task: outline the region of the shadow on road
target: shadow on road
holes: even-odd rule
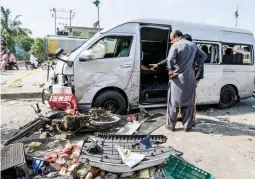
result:
[[[225,122],[218,121],[206,119],[199,119],[199,123],[193,128],[194,130],[192,131],[195,131],[207,134],[220,134],[226,136],[239,136],[244,135],[255,136],[255,126],[241,123]]]
[[[245,114],[254,114],[255,116],[255,109],[251,106],[255,105],[255,99],[253,98],[249,98],[251,99],[244,100],[234,105],[233,107],[224,109],[220,109],[216,106],[218,105],[203,105],[197,106],[197,112],[211,116],[215,117],[219,116],[223,116],[227,115],[231,117],[231,116],[235,116]],[[213,112],[210,112],[210,109],[213,109]]]

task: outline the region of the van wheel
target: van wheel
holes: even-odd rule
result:
[[[113,113],[122,115],[126,113],[127,109],[127,103],[124,97],[119,92],[111,90],[103,92],[97,96],[94,102],[93,108],[94,107],[102,107],[102,108],[110,111]]]
[[[223,109],[223,108],[227,108],[231,107],[235,104],[236,98],[236,92],[234,88],[232,86],[228,85],[226,86],[225,86],[221,89],[220,98],[219,107]]]

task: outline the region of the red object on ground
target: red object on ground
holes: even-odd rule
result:
[[[52,110],[55,109],[59,109],[63,110],[70,109],[78,109],[78,105],[76,97],[74,94],[52,94],[48,103],[49,103],[50,107]]]
[[[51,163],[55,163],[56,160],[58,156],[57,152],[48,152],[44,157],[43,159],[46,161],[50,162]]]
[[[137,114],[131,114],[124,117],[124,119],[128,121],[136,121],[137,119]]]

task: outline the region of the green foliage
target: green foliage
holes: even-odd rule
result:
[[[3,36],[3,33],[6,32],[9,34],[14,36],[19,35],[25,35],[32,34],[31,30],[30,30],[26,28],[22,28],[22,22],[18,20],[21,15],[17,15],[13,20],[11,17],[11,12],[9,8],[5,9],[5,8],[1,6],[1,36]]]
[[[32,38],[28,36],[32,32],[30,30],[26,28],[22,28],[22,22],[18,20],[21,15],[18,15],[13,18],[12,17],[10,9],[5,9],[5,8],[1,6],[1,20],[0,25],[1,31],[1,35],[6,42],[7,44],[7,48],[12,51],[11,52],[15,54],[16,58],[20,60],[27,59],[29,59],[29,55],[28,53],[31,48],[31,47],[34,42],[33,38]]]
[[[37,38],[34,42],[32,46],[30,51],[32,52],[30,53],[34,53],[35,56],[40,59],[45,59],[46,57],[46,39],[42,38]]]
[[[7,44],[8,49],[12,51],[13,52],[15,52],[14,45],[15,45],[15,41],[14,37],[7,32],[3,32],[2,35],[3,38]]]
[[[15,39],[16,44],[18,45],[26,51],[28,51],[26,52],[30,51],[31,47],[34,42],[34,39],[28,36],[24,35],[18,35],[20,36],[16,36]]]
[[[73,31],[73,35],[76,36],[80,36],[81,34],[81,32],[79,31]]]

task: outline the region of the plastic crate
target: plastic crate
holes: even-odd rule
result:
[[[22,143],[15,143],[7,146],[2,146],[1,149],[1,179],[6,179],[19,178],[23,177],[24,178],[28,178],[29,174],[24,152],[24,147]]]
[[[76,98],[74,94],[52,94],[50,98],[49,102],[48,102],[52,110],[55,109],[59,109],[63,110],[70,109],[78,109],[78,106]]]
[[[163,170],[163,173],[166,179],[214,179],[214,177],[209,173],[201,169],[200,169],[193,165],[188,163],[185,161],[177,157],[170,154],[170,155],[166,160],[166,166]]]

